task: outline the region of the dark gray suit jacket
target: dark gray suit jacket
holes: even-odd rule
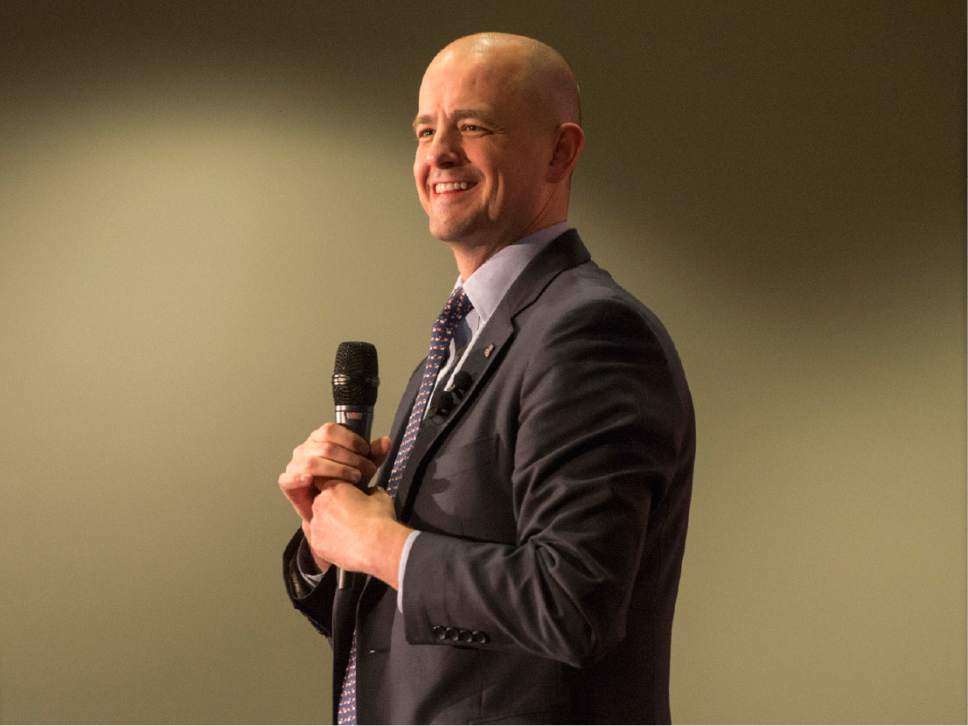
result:
[[[685,377],[671,340],[657,318],[595,265],[575,232],[569,230],[539,254],[514,283],[482,331],[462,367],[474,381],[462,401],[446,415],[427,416],[396,497],[399,520],[422,531],[411,550],[403,585],[403,614],[396,608],[396,592],[375,578],[357,578],[350,589],[336,593],[332,571],[312,590],[296,571],[295,554],[303,535],[298,531],[286,549],[283,571],[291,600],[333,644],[335,689],[342,680],[355,621],[359,627],[358,712],[360,723],[441,723],[667,722],[671,627],[686,533],[695,445],[694,415]],[[422,373],[423,364],[413,374],[395,418],[390,437],[398,443]]]

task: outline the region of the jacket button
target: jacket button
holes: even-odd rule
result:
[[[458,633],[459,640],[462,642],[471,642],[472,638],[471,632],[464,629],[460,629]]]
[[[479,631],[473,631],[471,634],[472,642],[479,644],[486,644],[489,642],[489,638],[486,633]]]
[[[445,627],[438,625],[432,627],[431,631],[434,636],[437,640],[442,640],[446,639]]]
[[[457,641],[459,636],[457,629],[448,626],[445,630],[445,639],[453,641]]]

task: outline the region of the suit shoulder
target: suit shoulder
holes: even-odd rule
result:
[[[684,370],[676,348],[665,326],[654,312],[616,282],[612,276],[593,262],[589,261],[563,271],[552,279],[530,307],[519,314],[516,323],[532,354],[544,359],[549,355],[553,358],[587,355],[593,358],[604,354],[603,345],[610,347],[618,345],[632,358],[647,363],[652,370],[662,369],[687,407],[691,408],[691,400]]]
[[[613,327],[632,328],[641,334],[667,344],[669,348],[674,350],[669,333],[657,315],[649,308],[615,281],[611,274],[590,261],[562,271],[552,280],[533,304],[529,322],[540,320],[543,324],[538,327],[549,329],[560,326],[585,325],[601,327],[605,331]]]

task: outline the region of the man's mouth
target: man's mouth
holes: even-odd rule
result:
[[[442,194],[466,191],[468,189],[474,186],[476,182],[460,181],[454,181],[452,182],[439,182],[432,185],[433,192],[436,194]]]

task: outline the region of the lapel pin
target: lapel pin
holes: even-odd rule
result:
[[[489,358],[494,349],[494,344],[492,343],[487,345],[483,352],[483,354],[485,358]]]

